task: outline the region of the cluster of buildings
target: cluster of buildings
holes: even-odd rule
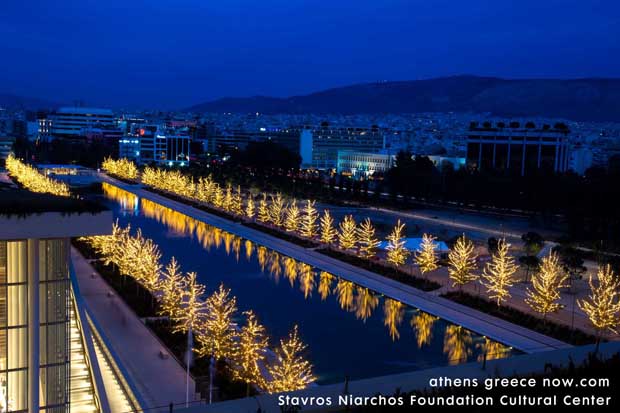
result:
[[[322,170],[366,179],[380,177],[394,165],[396,154],[402,150],[429,157],[440,170],[448,165],[456,170],[464,167],[480,170],[508,170],[524,175],[535,169],[559,172],[572,171],[582,174],[591,166],[607,167],[611,161],[620,159],[620,125],[581,123],[542,119],[500,119],[465,113],[452,113],[332,116],[307,114],[303,115],[215,114],[145,112],[137,114],[117,113],[107,109],[80,107],[63,107],[51,113],[30,113],[9,117],[0,111],[0,157],[5,157],[17,137],[45,140],[64,139],[108,142],[117,147],[119,156],[131,159],[140,164],[154,164],[172,166],[186,166],[191,162],[207,159],[225,160],[234,151],[245,149],[250,142],[272,141],[300,156],[302,168]]]

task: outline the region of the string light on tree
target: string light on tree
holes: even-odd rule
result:
[[[561,299],[560,289],[569,286],[566,282],[568,278],[568,274],[563,271],[559,258],[556,253],[552,252],[549,256],[544,257],[541,261],[538,271],[532,279],[532,288],[527,287],[525,302],[535,311],[542,314],[544,321],[548,313],[555,313],[565,306],[558,301]]]
[[[235,357],[235,345],[237,334],[236,325],[233,320],[237,310],[235,297],[230,295],[230,290],[220,284],[219,288],[211,295],[207,299],[205,303],[205,315],[200,326],[201,333],[198,337],[198,341],[200,345],[198,352],[199,357],[211,356],[218,360],[224,358]]]
[[[422,274],[426,274],[437,269],[438,267],[438,259],[436,251],[438,247],[436,242],[436,238],[431,235],[425,233],[422,237],[422,241],[419,248],[416,252],[415,257],[416,263],[417,263]]]
[[[357,242],[357,228],[356,223],[352,215],[347,215],[344,219],[339,225],[340,231],[338,235],[339,247],[345,250],[351,249],[355,247]]]
[[[275,350],[276,356],[276,360],[274,364],[267,367],[271,380],[268,384],[268,389],[270,393],[284,392],[304,389],[316,380],[312,372],[312,364],[304,358],[303,354],[307,347],[300,339],[297,326],[294,326],[287,339],[280,340],[280,346]]]
[[[617,334],[617,327],[620,322],[620,281],[612,270],[610,265],[608,264],[599,268],[597,274],[598,284],[594,283],[592,276],[589,277],[589,283],[591,291],[587,298],[578,301],[578,305],[587,315],[591,323],[597,331],[597,350],[602,334],[607,331]]]
[[[390,263],[396,266],[403,265],[409,255],[409,251],[405,248],[404,231],[405,224],[398,220],[396,225],[390,234],[386,238],[388,242],[386,259]]]
[[[301,235],[305,237],[311,238],[315,236],[317,232],[317,228],[318,212],[315,206],[315,201],[307,200],[303,211],[304,213],[301,225]]]
[[[368,217],[360,225],[358,232],[358,237],[360,245],[360,251],[362,256],[366,258],[373,258],[376,254],[376,249],[380,243],[378,239],[375,236],[375,229]]]
[[[294,198],[286,210],[286,215],[284,224],[286,231],[293,232],[297,231],[299,227],[300,223],[300,211],[297,205],[297,202]]]
[[[491,261],[487,263],[482,274],[483,284],[486,288],[490,298],[496,301],[498,306],[503,302],[510,298],[509,288],[514,284],[514,275],[518,268],[513,257],[509,255],[509,249],[510,245],[503,239],[499,239],[496,253],[492,255]]]
[[[327,244],[331,244],[335,239],[337,235],[337,232],[334,227],[334,223],[333,219],[330,214],[329,210],[325,209],[320,221],[321,227],[321,233],[320,237],[321,241]]]
[[[452,281],[452,286],[458,286],[460,290],[464,285],[477,279],[477,277],[473,272],[476,267],[476,256],[473,243],[463,235],[457,239],[456,243],[448,255],[449,263],[449,276]]]
[[[262,388],[266,387],[266,382],[263,376],[260,365],[264,362],[268,344],[268,338],[266,334],[264,326],[259,323],[253,311],[248,311],[244,313],[246,316],[246,324],[240,329],[238,340],[238,347],[235,352],[235,358],[236,362],[233,371],[233,375],[236,379],[246,383],[246,397],[250,396],[251,385],[255,384]]]

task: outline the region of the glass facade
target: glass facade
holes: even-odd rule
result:
[[[38,388],[39,410],[47,412],[68,412],[69,392],[69,294],[68,241],[63,239],[39,240],[0,241],[0,412],[26,412],[32,399],[29,394],[31,388]],[[33,318],[32,311],[36,311],[38,306],[39,328],[31,328],[30,322]],[[38,351],[38,371],[29,365]],[[33,371],[39,377],[33,377],[39,384],[35,387],[29,385]],[[28,303],[38,295],[38,300],[34,306]],[[32,288],[38,288],[38,294],[32,292]]]

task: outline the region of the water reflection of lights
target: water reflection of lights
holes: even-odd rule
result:
[[[104,182],[102,185],[102,189],[104,193],[107,197],[112,199],[120,204],[122,209],[126,211],[130,210],[137,214],[139,207],[139,197],[132,193],[119,188],[113,185]]]
[[[356,318],[364,322],[370,318],[379,305],[382,295],[325,271],[319,271],[311,266],[252,242],[144,198],[140,199],[136,196],[112,185],[104,184],[104,194],[110,198],[131,209],[137,210],[140,202],[143,215],[161,223],[178,234],[197,240],[203,248],[207,250],[223,248],[227,255],[233,255],[237,261],[243,255],[248,262],[255,255],[261,269],[277,284],[284,276],[292,288],[299,282],[299,290],[305,299],[311,299],[315,288],[322,302],[330,296],[334,296],[342,310],[354,314]],[[486,359],[503,358],[510,355],[511,348],[487,338],[472,334],[469,330],[457,325],[448,324],[443,335],[443,350],[450,364],[457,364],[468,361],[475,349],[478,355],[476,360],[481,361],[486,355]],[[418,310],[414,310],[399,301],[383,296],[383,322],[391,339],[395,341],[400,340],[400,331],[405,315],[411,313],[410,325],[414,332],[418,348],[429,346],[433,338],[433,328],[438,318]]]

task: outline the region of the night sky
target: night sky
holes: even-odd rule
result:
[[[221,0],[2,0],[0,6],[0,92],[41,98],[64,103],[81,100],[87,104],[120,107],[180,108],[223,96],[273,95],[282,96],[306,93],[330,87],[381,80],[408,80],[459,74],[470,74],[506,77],[620,77],[620,3],[616,0],[373,0]]]

